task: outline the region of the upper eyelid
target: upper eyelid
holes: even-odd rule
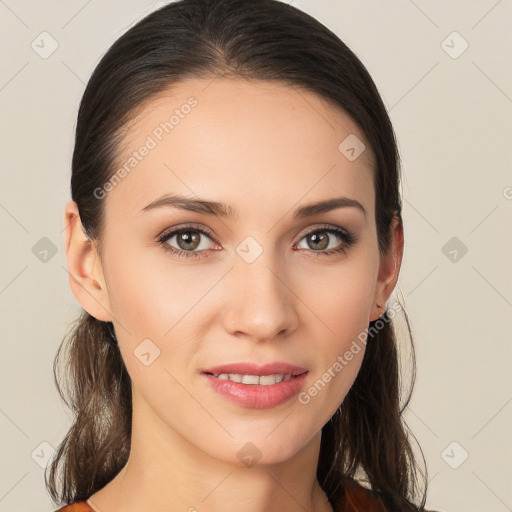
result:
[[[217,235],[210,229],[200,225],[189,225],[187,224],[182,226],[167,228],[160,233],[157,237],[161,238],[172,234],[173,236],[180,232],[189,230],[192,231],[198,231],[207,235],[213,238]]]

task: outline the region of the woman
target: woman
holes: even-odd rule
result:
[[[416,463],[403,420],[396,341],[391,319],[403,308],[390,298],[397,282],[403,251],[398,152],[391,123],[374,83],[360,61],[336,35],[306,13],[274,0],[179,0],[149,15],[116,41],[94,71],[80,104],[72,166],[71,199],[65,208],[65,247],[72,291],[84,310],[56,358],[56,380],[60,361],[69,380],[69,401],[77,416],[51,466],[47,485],[52,496],[67,512],[204,511],[401,511],[424,510],[426,490],[420,496]]]

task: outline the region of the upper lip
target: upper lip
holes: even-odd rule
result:
[[[208,373],[216,375],[225,374],[262,375],[260,376],[276,374],[294,375],[299,375],[308,371],[307,369],[285,362],[274,362],[260,365],[250,362],[241,362],[237,363],[231,363],[223,364],[205,369],[202,370],[202,373]]]

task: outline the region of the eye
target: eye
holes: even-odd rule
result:
[[[165,232],[157,238],[158,243],[167,251],[182,257],[189,257],[196,258],[206,256],[207,250],[211,248],[201,238],[208,238],[213,241],[213,233],[208,230],[190,225],[186,225],[176,229]],[[176,238],[175,242],[178,247],[173,247],[169,242],[174,238]]]
[[[213,232],[209,230],[191,225],[187,225],[166,231],[157,238],[158,243],[167,251],[180,257],[198,258],[208,256],[208,250],[212,248],[201,238],[206,238],[217,243],[214,238]],[[346,252],[358,239],[356,235],[342,228],[330,225],[326,225],[311,230],[304,235],[301,239],[306,241],[308,252],[318,256],[322,255],[329,256]],[[336,238],[342,242],[332,246],[332,241]],[[175,238],[176,247],[171,245],[170,241]],[[305,247],[299,247],[301,250]]]
[[[327,256],[342,253],[346,253],[351,246],[356,243],[357,239],[356,235],[342,228],[328,225],[326,226],[322,226],[306,233],[301,240],[306,240],[307,248],[313,248],[313,252],[316,256],[327,255]],[[331,241],[337,237],[343,243],[332,246]]]

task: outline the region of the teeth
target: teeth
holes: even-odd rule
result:
[[[262,376],[253,375],[233,374],[220,374],[215,376],[222,380],[230,380],[234,382],[252,385],[272,385],[280,382],[289,380],[291,377],[291,375],[279,374],[268,375]]]

